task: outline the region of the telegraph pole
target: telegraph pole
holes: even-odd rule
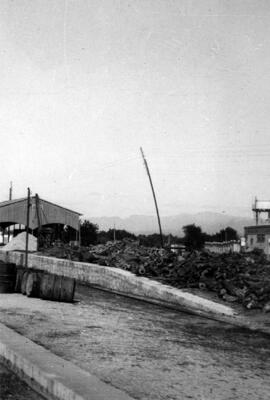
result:
[[[10,182],[9,195],[9,200],[12,200],[12,181]],[[8,228],[8,243],[10,240],[10,225]]]
[[[28,250],[29,232],[29,228],[30,210],[31,205],[30,200],[30,188],[28,188],[27,191],[28,195],[27,196],[27,208],[26,225],[26,240],[25,257],[25,268],[29,267],[28,266]]]
[[[12,200],[12,192],[13,188],[12,181],[10,182],[9,195],[9,200]]]
[[[115,224],[114,222],[113,233],[113,240],[115,243],[116,239],[116,235]]]
[[[161,225],[159,213],[156,197],[152,181],[150,173],[146,159],[144,155],[142,147],[140,147],[140,149],[143,160],[146,170],[149,180],[152,192],[155,205],[158,222],[160,235],[161,247],[164,247],[162,230]]]

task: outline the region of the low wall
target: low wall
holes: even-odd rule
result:
[[[224,242],[205,242],[204,248],[209,251],[211,252],[223,254],[224,253],[237,252],[238,254],[241,250],[240,242],[236,241],[228,241]]]
[[[78,282],[86,283],[98,288],[120,294],[154,303],[171,307],[181,310],[214,319],[223,320],[226,316],[230,318],[236,315],[232,308],[200,297],[166,285],[161,284],[144,277],[138,277],[127,271],[115,268],[101,266],[94,264],[78,262],[50,257],[39,256],[34,254],[28,254],[28,267],[43,270],[55,274],[75,278]],[[24,265],[25,254],[18,252],[5,252],[0,250],[0,258],[2,261],[15,263],[17,265]]]

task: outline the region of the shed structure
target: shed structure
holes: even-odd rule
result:
[[[78,231],[79,229],[79,218],[82,214],[76,212],[42,199],[37,195],[30,197],[29,222],[29,228],[33,230],[42,226],[52,224],[58,224],[67,225]],[[27,225],[27,197],[14,200],[5,201],[0,203],[0,226],[4,229],[12,225],[18,224]]]

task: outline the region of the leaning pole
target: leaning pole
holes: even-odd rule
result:
[[[159,212],[157,202],[155,193],[151,177],[147,162],[143,152],[143,150],[141,146],[140,149],[143,160],[149,180],[153,196],[155,205],[158,222],[160,235],[161,247],[164,247],[162,230],[161,225]]]

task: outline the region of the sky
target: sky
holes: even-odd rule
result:
[[[13,181],[13,199],[26,196],[28,187],[41,197],[77,211],[88,217],[109,216],[124,217],[135,214],[151,215],[155,213],[151,190],[140,152],[143,148],[152,176],[161,216],[210,211],[251,217],[251,205],[255,195],[260,199],[270,199],[270,134],[269,130],[270,112],[270,50],[270,2],[266,0],[199,0],[0,0],[0,157],[2,168],[0,179],[0,201],[8,200],[9,182]]]

